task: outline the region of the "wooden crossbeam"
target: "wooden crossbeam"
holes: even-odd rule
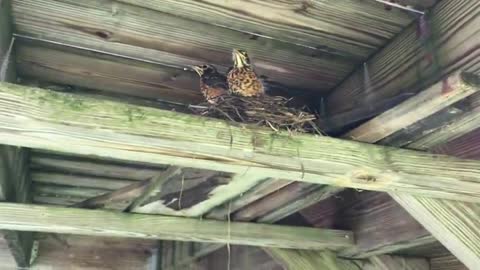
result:
[[[480,264],[479,231],[480,210],[477,204],[457,203],[453,201],[432,199],[400,192],[389,192],[389,194],[442,243],[466,265],[473,269]],[[419,95],[419,100],[427,100],[422,105],[414,98],[409,100],[348,133],[346,136],[368,142],[377,142],[396,132],[406,128],[419,120],[424,119],[450,105],[448,101],[443,103],[439,100],[462,94],[458,82],[459,76],[455,74],[445,78],[443,83],[438,83]],[[443,130],[435,132],[435,137],[440,137],[442,141],[447,141],[473,129],[472,123],[475,119],[474,114],[478,108],[474,108],[472,112],[463,116],[461,123],[453,124],[454,133]],[[422,143],[412,142],[408,147],[415,148],[429,148],[437,145],[439,141],[427,142],[421,139]],[[472,75],[470,79],[476,84],[480,81],[478,76]],[[445,82],[449,82],[447,94],[444,92]],[[455,155],[455,150],[450,150],[443,153]],[[381,129],[379,123],[388,128]],[[404,121],[397,121],[399,116]],[[469,128],[464,128],[466,123]],[[440,84],[444,87],[439,88]]]
[[[0,229],[32,231],[100,236],[122,237],[184,241],[195,241],[217,243],[227,243],[243,245],[264,246],[303,249],[321,249],[327,247],[333,249],[353,246],[353,235],[349,231],[327,230],[308,228],[231,222],[211,221],[178,217],[122,213],[100,210],[88,210],[72,208],[4,203],[0,203]]]
[[[398,35],[386,46],[369,59],[365,64],[361,66],[332,91],[327,100],[327,112],[332,115],[353,110],[359,107],[375,107],[383,100],[391,98],[402,93],[409,92],[417,93],[422,90],[428,85],[440,80],[445,76],[456,70],[462,69],[466,71],[478,72],[479,52],[478,25],[480,25],[480,3],[476,0],[448,0],[441,1],[425,16],[416,23],[409,26],[405,31]]]
[[[237,127],[222,121],[105,100],[101,100],[79,95],[62,93],[10,84],[3,82],[0,86],[0,106],[9,109],[0,113],[0,136],[5,143],[14,145],[87,155],[200,168],[243,174],[247,172],[260,177],[275,177],[312,183],[381,191],[401,191],[430,197],[469,201],[480,201],[480,161],[463,160],[440,155],[391,148],[310,135],[294,135],[251,126]]]

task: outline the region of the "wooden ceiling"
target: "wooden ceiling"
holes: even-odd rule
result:
[[[20,76],[38,77],[54,82],[144,97],[184,103],[198,102],[201,98],[198,92],[197,79],[194,73],[183,69],[189,65],[208,62],[218,65],[223,71],[231,65],[231,48],[244,48],[251,54],[258,73],[265,78],[270,89],[297,96],[309,96],[327,93],[358,66],[412,22],[416,17],[397,9],[387,11],[383,4],[370,0],[318,1],[277,1],[213,0],[203,1],[181,0],[117,0],[87,0],[83,1],[63,0],[13,0],[14,27],[17,35],[18,61]]]

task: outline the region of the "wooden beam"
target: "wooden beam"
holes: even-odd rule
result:
[[[210,221],[186,218],[136,214],[117,213],[110,211],[28,205],[8,203],[0,203],[0,229],[48,232],[100,236],[105,236],[185,241],[196,241],[216,243],[227,243],[243,245],[264,246],[273,246],[287,248],[310,249],[321,249],[326,247],[335,249],[353,246],[353,235],[347,231],[325,230],[310,228],[230,222]]]
[[[416,23],[411,25],[404,31],[398,35],[386,46],[367,61],[365,65],[361,66],[330,93],[332,93],[327,99],[327,110],[330,115],[349,111],[356,108],[366,106],[374,106],[382,100],[391,98],[401,93],[408,92],[416,93],[456,70],[478,72],[480,45],[478,38],[478,25],[480,25],[480,6],[477,0],[470,0],[450,1],[441,1],[426,15],[425,20],[420,20],[420,28]]]
[[[0,85],[0,105],[10,110],[0,112],[1,131],[0,136],[6,143],[20,146],[112,158],[208,169],[241,174],[248,172],[260,177],[275,177],[306,182],[369,190],[406,192],[430,197],[469,201],[480,201],[480,162],[420,152],[370,145],[331,138],[308,135],[290,135],[286,132],[275,132],[269,129],[250,126],[237,127],[218,120],[208,119],[173,112],[103,100],[72,94],[61,93],[5,83]]]
[[[0,201],[4,201],[24,203],[31,203],[30,180],[28,173],[28,154],[26,149],[8,146],[0,146],[0,170],[2,173],[0,176],[0,182],[2,185],[3,194],[0,198]],[[30,266],[32,258],[34,258],[35,254],[32,255],[33,245],[34,247],[33,233],[29,232],[20,232],[12,230],[7,231],[3,231],[3,235],[16,262],[19,267],[26,267]]]
[[[397,131],[401,130],[431,115],[436,113],[444,108],[477,92],[480,90],[480,77],[469,73],[456,73],[445,78],[440,82],[435,84],[413,97],[404,102],[400,105],[391,109],[362,125],[347,133],[344,137],[350,138],[359,141],[373,143],[377,142],[391,135]]]
[[[477,244],[479,237],[478,232],[480,225],[477,221],[480,220],[480,210],[476,204],[458,203],[452,201],[433,199],[413,195],[400,192],[389,192],[390,195],[400,204],[444,245],[461,260],[464,264],[473,269],[480,264],[480,249]],[[406,124],[398,126],[394,128],[376,132],[378,119],[384,119],[383,125],[388,126],[398,122],[394,115],[402,115],[416,100],[409,100],[394,109],[383,114],[360,127],[348,133],[347,136],[357,138],[363,141],[371,142],[375,142],[380,140],[399,130],[411,125],[414,121],[406,120]],[[417,112],[423,112],[406,118],[406,119],[413,118],[417,121],[439,110],[448,106],[448,103],[443,105],[432,106],[432,103],[427,103],[417,107]],[[421,97],[429,94],[430,90],[420,94]],[[473,81],[479,82],[478,76],[473,76]],[[452,138],[458,136],[458,133],[451,133]],[[454,155],[454,151],[446,151],[445,153]],[[455,92],[458,87],[448,88]],[[462,228],[461,233],[457,230],[460,226]]]
[[[480,205],[463,203],[452,201],[435,199],[435,200],[400,193],[396,194],[391,193],[391,196],[400,204],[442,243],[460,260],[471,269],[476,269],[480,264]]]

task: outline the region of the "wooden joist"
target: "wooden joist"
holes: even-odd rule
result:
[[[321,251],[285,250],[287,249],[269,248],[265,249],[276,261],[283,265],[285,270],[313,270],[317,269],[332,270],[355,270],[370,269],[362,262],[355,262],[336,258],[336,254],[329,250]],[[372,268],[369,270],[376,270]]]
[[[248,172],[260,177],[270,177],[369,190],[406,192],[430,197],[469,201],[480,201],[480,162],[418,152],[365,144],[331,138],[308,135],[294,135],[251,126],[237,127],[221,121],[145,107],[130,105],[73,94],[68,94],[3,83],[0,86],[0,106],[9,109],[0,113],[1,130],[0,136],[7,144],[103,157],[199,168],[242,174]]]
[[[353,236],[349,231],[327,230],[286,226],[214,221],[209,221],[196,219],[150,215],[117,213],[109,211],[54,207],[8,203],[0,203],[0,229],[4,229],[28,231],[38,231],[54,233],[60,233],[101,236],[172,240],[181,241],[196,241],[218,243],[227,243],[243,245],[264,246],[304,249],[320,249],[325,248],[336,249],[353,246]]]
[[[360,67],[338,86],[333,90],[327,100],[328,113],[332,115],[365,106],[374,106],[384,100],[406,92],[418,92],[427,86],[456,70],[461,69],[478,73],[480,41],[478,36],[480,21],[480,3],[476,0],[446,0],[440,2],[422,19],[417,23],[411,25],[403,32],[395,37],[391,42],[367,61],[365,65]]]

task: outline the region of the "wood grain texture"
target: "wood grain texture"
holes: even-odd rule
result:
[[[159,239],[183,241],[193,241],[227,243],[244,245],[265,246],[305,249],[321,249],[327,247],[334,249],[353,246],[353,235],[347,231],[324,230],[309,228],[244,223],[212,221],[184,218],[149,215],[116,213],[111,211],[91,210],[6,203],[1,203],[0,208],[0,229],[12,229],[99,236],[121,237],[151,239]]]
[[[351,110],[359,106],[367,106],[388,98],[393,97],[404,92],[418,92],[427,86],[438,81],[445,76],[457,70],[469,71],[478,73],[480,42],[478,36],[480,29],[480,3],[475,0],[446,0],[438,3],[427,16],[421,27],[424,31],[418,32],[419,27],[415,24],[411,25],[404,31],[398,35],[386,46],[367,61],[366,65],[369,75],[369,81],[365,82],[365,70],[360,67],[332,91],[326,102],[330,115]]]
[[[424,258],[407,258],[395,256],[383,255],[379,255],[377,256],[373,256],[369,259],[377,270],[395,270],[399,269],[408,270],[430,270],[430,265],[428,260]]]
[[[13,2],[14,20],[17,33],[63,43],[140,59],[182,69],[188,65],[201,64],[207,62],[221,66],[224,72],[231,64],[231,49],[239,47],[248,51],[259,74],[268,77],[269,81],[281,84],[289,88],[297,88],[323,92],[333,86],[353,68],[353,62],[349,58],[332,56],[312,48],[292,44],[277,40],[245,33],[222,27],[191,20],[161,12],[108,0],[90,0],[81,2],[68,0],[57,1],[49,0],[22,0]]]
[[[442,243],[460,260],[470,269],[476,269],[480,263],[480,232],[479,228],[480,216],[480,205],[475,204],[461,203],[445,200],[433,200],[426,198],[412,196],[399,193],[390,195],[400,204]]]
[[[352,270],[371,269],[369,266],[362,262],[356,262],[337,258],[335,253],[327,250],[323,251],[314,251],[292,250],[269,248],[265,249],[275,260],[283,265],[285,270],[312,270],[316,269],[333,270]]]
[[[282,188],[292,183],[290,181],[274,179],[268,179],[259,184],[254,188],[242,194],[242,195],[228,203],[220,206],[216,208],[209,212],[206,216],[208,218],[222,220],[226,220],[228,215],[266,196],[277,191]]]
[[[411,22],[411,18],[405,14],[396,10],[392,12],[385,12],[384,7],[380,4],[372,2],[340,1],[329,3],[318,1],[303,2],[297,1],[280,2],[276,1],[250,1],[238,0],[227,2],[219,0],[212,0],[199,2],[190,0],[176,1],[167,1],[151,0],[147,1],[131,0],[121,0],[124,2],[176,15],[194,20],[258,35],[315,48],[323,53],[362,59],[383,44]]]
[[[223,121],[202,118],[178,113],[102,100],[71,94],[67,94],[4,83],[0,85],[0,105],[9,109],[1,112],[0,117],[3,128],[0,132],[0,136],[9,144],[74,153],[155,163],[201,168],[242,174],[247,171],[261,177],[270,177],[369,190],[406,192],[419,195],[477,202],[480,198],[479,170],[478,161],[462,160],[445,156],[364,144],[325,137],[306,135],[293,135],[250,126],[238,127],[230,125]]]
[[[79,270],[83,269],[96,270],[107,270],[116,269],[121,270],[144,269],[151,269],[149,259],[158,241],[138,239],[106,238],[98,238],[86,236],[42,234],[41,234],[36,238],[40,243],[41,250],[34,265],[28,269],[35,270],[53,270],[60,269]]]
[[[40,78],[45,81],[78,86],[114,94],[119,94],[187,104],[201,102],[203,99],[200,92],[198,82],[198,76],[190,72],[170,67],[130,60],[98,53],[87,53],[81,50],[68,50],[55,46],[51,48],[23,42],[19,42],[17,49],[17,66],[19,75],[24,76]]]
[[[77,175],[56,173],[43,172],[33,171],[31,174],[32,181],[36,183],[48,184],[80,187],[95,188],[113,190],[122,188],[138,181],[134,181],[122,179],[104,178],[92,176]]]
[[[451,255],[449,255],[442,257],[434,258],[430,260],[431,268],[431,270],[468,270],[468,268],[459,261],[458,260],[455,256]]]
[[[343,137],[349,138],[359,141],[371,143],[377,142],[391,135],[397,131],[405,128],[441,110],[450,105],[475,93],[480,90],[480,76],[466,73],[456,73],[443,79],[441,82],[437,83],[413,97],[353,130],[344,135]]]

